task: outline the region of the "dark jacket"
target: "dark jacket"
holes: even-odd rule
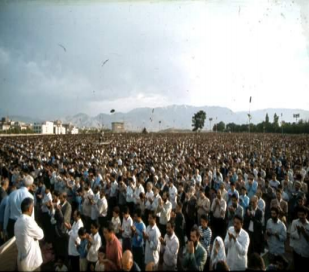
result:
[[[54,217],[57,222],[56,225],[56,234],[58,237],[62,237],[66,235],[67,231],[67,230],[64,223],[70,223],[72,210],[71,205],[69,202],[66,202],[64,206],[59,210],[57,209]]]

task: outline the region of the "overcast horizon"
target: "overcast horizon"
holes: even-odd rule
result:
[[[251,111],[269,108],[280,108],[309,110],[309,0],[224,0],[219,2],[212,0],[176,1],[18,1],[0,1],[0,111],[9,115],[19,115],[52,119],[82,113],[95,117],[100,113],[109,113],[111,109],[125,113],[133,109],[147,107],[151,108],[178,105],[227,107],[234,112],[249,111],[249,97],[252,96]]]

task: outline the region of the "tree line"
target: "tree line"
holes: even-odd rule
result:
[[[275,113],[273,117],[273,121],[271,122],[268,113],[265,117],[265,121],[261,122],[257,124],[250,124],[250,132],[255,133],[277,133],[296,134],[309,133],[309,121],[300,120],[292,123],[284,122],[279,123],[279,116]],[[220,132],[249,132],[249,124],[240,124],[230,123],[226,124],[221,121],[221,122],[214,124],[212,130]],[[192,117],[192,121],[193,131],[198,131],[202,130],[205,124],[206,117],[206,113],[203,111],[199,111]],[[212,121],[212,118],[208,119]]]

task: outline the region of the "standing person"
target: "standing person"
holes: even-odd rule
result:
[[[145,197],[146,201],[145,206],[145,218],[148,218],[148,215],[151,210],[152,204],[154,199],[154,195],[153,190],[152,191],[153,186],[151,182],[148,182],[146,188],[146,193]]]
[[[267,222],[266,229],[267,241],[269,249],[269,256],[270,262],[272,262],[276,256],[283,255],[285,252],[285,242],[287,237],[287,233],[285,224],[279,219],[279,209],[278,207],[275,207],[271,208],[271,217]]]
[[[92,198],[90,199],[91,207],[91,222],[98,222],[99,213],[98,206],[98,202],[101,197],[100,196],[100,190],[99,186],[95,186],[94,191],[93,189],[94,194]]]
[[[276,198],[272,200],[270,204],[270,208],[274,207],[278,207],[280,212],[279,219],[286,224],[287,223],[288,209],[288,203],[282,199],[282,191],[281,189],[277,189],[276,192]]]
[[[195,226],[191,229],[190,236],[190,240],[187,245],[187,251],[184,257],[183,262],[183,266],[186,270],[203,271],[207,260],[207,252],[204,248],[200,243],[199,241],[200,237],[200,233],[198,228],[199,227]]]
[[[69,202],[67,202],[67,195],[65,192],[60,194],[59,198],[60,202],[60,205],[56,205],[56,207],[52,206],[55,209],[54,214],[54,218],[56,222],[55,229],[55,237],[53,246],[55,250],[56,255],[60,258],[65,262],[67,262],[68,252],[68,238],[66,224],[70,223],[72,210]]]
[[[172,209],[175,209],[176,208],[177,200],[177,195],[178,197],[177,192],[178,192],[177,189],[171,180],[169,182],[169,199],[172,205]]]
[[[92,207],[91,203],[91,199],[92,199],[94,194],[93,193],[92,188],[91,190],[89,182],[85,182],[85,188],[83,197],[83,201],[82,208],[84,217],[83,220],[85,227],[87,230],[88,231],[90,230],[91,218],[91,207]]]
[[[91,235],[88,235],[87,237],[88,243],[87,247],[88,253],[87,255],[88,267],[89,272],[92,265],[95,267],[96,263],[98,260],[98,251],[101,246],[102,246],[101,239],[101,238],[98,232],[99,231],[99,227],[98,223],[94,222],[91,225]]]
[[[144,240],[146,241],[145,254],[145,265],[146,265],[151,262],[155,262],[154,263],[155,268],[157,268],[159,263],[160,242],[160,240],[161,234],[159,230],[159,229],[156,224],[156,217],[155,215],[153,212],[149,213],[148,220],[149,224],[145,232],[144,233]]]
[[[134,224],[132,228],[133,239],[132,244],[132,251],[134,258],[134,262],[136,262],[141,269],[144,270],[144,244],[143,233],[146,229],[146,227],[143,221],[142,220],[141,210],[140,209],[136,209],[134,213]]]
[[[226,262],[226,258],[225,247],[224,243],[221,237],[219,236],[217,236],[214,240],[210,258],[210,270],[216,270],[217,266],[217,263],[221,261]]]
[[[245,214],[244,221],[244,228],[248,233],[250,238],[249,255],[253,254],[251,253],[256,253],[260,254],[263,250],[263,239],[264,241],[263,231],[262,218],[263,214],[262,212],[258,207],[258,197],[254,195],[251,199],[251,204],[247,210]]]
[[[175,228],[175,233],[179,240],[180,245],[180,249],[179,251],[180,253],[185,244],[185,234],[184,236],[185,228],[185,218],[182,212],[182,207],[183,209],[182,203],[178,202],[176,208]]]
[[[164,192],[161,201],[159,201],[159,205],[157,211],[161,213],[160,219],[159,222],[159,228],[162,236],[164,236],[166,232],[166,225],[167,223],[170,219],[172,209],[172,205],[170,201],[168,200],[169,198],[169,194],[168,192]]]
[[[68,253],[71,264],[72,270],[75,271],[79,271],[79,253],[77,250],[76,246],[76,242],[78,238],[78,233],[79,229],[83,227],[83,223],[81,219],[81,214],[80,212],[76,210],[73,214],[73,216],[74,222],[72,227],[70,223],[65,223],[66,228],[68,229],[69,239],[69,244]]]
[[[44,236],[43,230],[40,228],[32,217],[34,206],[34,202],[32,198],[25,198],[21,203],[21,210],[22,214],[15,223],[14,230],[18,252],[18,271],[39,271],[40,267],[43,262],[41,250],[39,244],[39,240],[42,240]]]
[[[225,222],[224,222],[226,211],[226,206],[227,208],[226,202],[221,196],[221,192],[219,189],[217,192],[217,197],[213,200],[211,208],[211,210],[213,214],[213,221],[212,223],[213,237],[219,236],[222,238],[224,237],[225,233],[224,228],[225,230]]]
[[[227,257],[227,263],[230,269],[233,270],[245,271],[247,267],[247,257],[250,240],[248,233],[242,229],[243,223],[243,218],[235,214],[234,221],[234,226],[229,228],[225,238],[225,246],[228,252]]]
[[[21,204],[24,199],[29,198],[34,199],[33,195],[29,192],[32,188],[33,184],[34,181],[32,176],[28,175],[24,178],[23,182],[24,186],[19,189],[14,191],[9,196],[8,202],[5,209],[4,222],[4,223],[3,227],[7,234],[9,239],[13,237],[14,235],[14,226],[16,221],[20,216],[22,213],[21,208]],[[31,215],[34,220],[34,211],[33,209],[33,214],[31,214]]]
[[[294,268],[296,271],[301,270],[303,270],[309,262],[309,221],[307,220],[308,210],[307,208],[303,207],[302,207],[298,209],[298,215],[299,219],[297,219],[292,222],[291,231],[291,237],[290,244],[293,249],[294,259]]]
[[[123,219],[122,226],[120,230],[120,232],[122,232],[123,243],[122,244],[123,251],[130,250],[131,252],[132,248],[132,231],[133,221],[130,215],[130,211],[128,206],[127,206],[125,207],[124,208],[123,215]]]
[[[164,238],[161,235],[160,239],[161,245],[162,243],[164,253],[163,254],[163,270],[168,271],[177,271],[177,260],[179,248],[179,241],[174,231],[175,229],[175,225],[173,222],[169,222],[168,221],[167,226],[166,234]]]
[[[190,237],[190,231],[195,224],[196,220],[196,216],[197,212],[196,209],[197,199],[195,195],[195,188],[191,186],[188,193],[186,193],[186,197],[184,205],[184,211],[186,223],[186,235],[189,240]]]
[[[96,206],[98,214],[98,222],[102,231],[99,231],[102,240],[102,244],[105,245],[105,241],[103,233],[103,228],[105,225],[107,221],[108,209],[108,203],[106,198],[105,191],[106,190],[102,189],[100,191],[100,198],[97,202]]]
[[[121,236],[120,231],[121,226],[120,213],[120,209],[117,205],[115,208],[114,206],[113,212],[113,216],[111,221],[112,225],[113,223],[115,235],[120,239]],[[104,225],[103,228],[104,230]]]
[[[9,180],[8,178],[4,178],[1,182],[0,191],[0,203],[1,205],[1,201],[7,196],[7,194],[9,187]]]
[[[88,254],[87,249],[88,242],[87,237],[88,235],[85,228],[83,227],[81,227],[78,231],[78,236],[79,238],[80,239],[75,241],[76,248],[79,254],[79,271],[82,272],[86,272],[88,267],[87,254]]]
[[[201,222],[201,216],[204,215],[208,215],[210,211],[210,200],[206,197],[205,192],[203,188],[200,189],[200,194],[199,198],[197,202],[197,207],[198,223],[200,226]]]
[[[243,208],[238,202],[238,198],[236,194],[235,194],[231,196],[231,205],[227,207],[228,212],[227,214],[228,224],[228,228],[232,226],[233,226],[234,222],[234,216],[237,215],[238,215],[243,218],[244,212]]]
[[[130,178],[128,182],[129,182],[129,183],[126,189],[126,201],[128,206],[131,212],[132,211],[134,210],[134,182],[132,178]]]
[[[199,227],[200,235],[201,235],[200,242],[204,248],[207,252],[207,261],[205,265],[204,271],[209,271],[210,252],[210,247],[212,236],[212,232],[210,228],[208,227],[209,219],[207,215],[205,214],[204,213],[201,217],[201,226]]]
[[[112,222],[107,222],[106,226],[104,226],[103,231],[106,242],[106,252],[105,269],[106,271],[115,270],[113,271],[120,270],[121,266],[122,252],[122,247],[120,242],[116,236]]]

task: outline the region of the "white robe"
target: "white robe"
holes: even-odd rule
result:
[[[39,240],[43,239],[44,235],[43,231],[37,224],[35,220],[31,217],[23,214],[18,219],[15,224],[14,230],[18,252],[18,258],[17,262],[19,271],[33,271],[39,268],[43,262],[41,250],[39,244]]]

